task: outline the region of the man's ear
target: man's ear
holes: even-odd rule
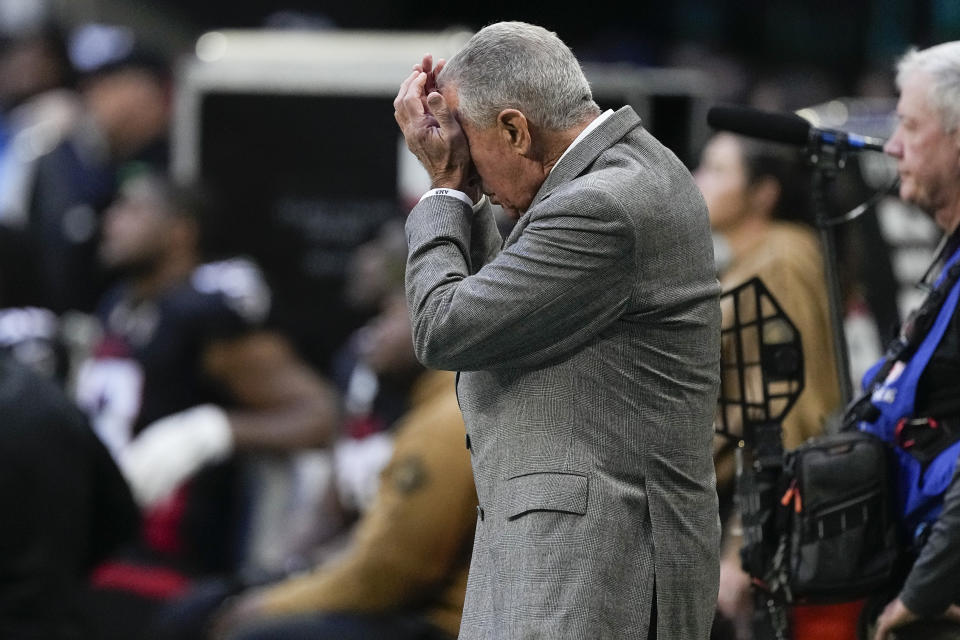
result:
[[[523,113],[515,109],[505,109],[498,114],[497,125],[501,138],[508,146],[521,156],[528,156],[532,146],[530,125]]]

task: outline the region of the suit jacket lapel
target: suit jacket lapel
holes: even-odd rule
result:
[[[553,169],[534,198],[527,212],[551,194],[557,187],[582,174],[600,154],[613,145],[629,132],[641,124],[640,118],[630,106],[623,106],[577,144]],[[526,212],[514,226],[504,245],[505,248],[515,242],[530,219]]]

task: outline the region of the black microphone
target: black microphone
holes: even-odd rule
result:
[[[883,151],[884,140],[831,129],[823,129],[814,127],[805,119],[793,113],[779,113],[738,106],[716,106],[709,109],[707,116],[707,122],[712,128],[770,141],[803,146],[813,143],[843,147],[854,150],[868,150]]]

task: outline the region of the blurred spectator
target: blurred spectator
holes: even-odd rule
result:
[[[52,149],[75,124],[81,112],[80,100],[72,89],[74,73],[67,53],[65,37],[57,28],[50,26],[39,30],[32,30],[10,37],[4,42],[0,42],[0,113],[8,141],[0,163],[0,221],[9,225],[22,224],[28,205],[27,198],[32,176],[32,165],[41,154]]]
[[[170,110],[170,74],[167,61],[152,53],[138,49],[135,42],[122,37],[124,32],[91,26],[76,33],[70,43],[71,55],[81,73],[78,85],[82,96],[84,113],[65,139],[37,161],[30,201],[27,243],[36,273],[37,288],[31,301],[61,313],[70,309],[91,312],[105,285],[95,258],[102,212],[115,196],[120,164],[139,160],[163,169],[166,164],[166,139]]]
[[[68,399],[55,379],[58,372],[57,317],[45,309],[5,307],[4,289],[0,287],[0,486],[0,507],[5,516],[0,538],[0,637],[81,640],[89,637],[85,619],[84,593],[89,571],[110,552],[136,537],[139,515],[127,485],[101,442],[97,439],[84,415]],[[4,271],[6,254],[0,245],[0,277]]]
[[[72,404],[54,382],[19,364],[0,348],[0,508],[5,516],[0,536],[0,637],[14,639],[85,640],[91,637],[85,623],[84,591],[87,575],[96,562],[137,535],[138,512],[127,487],[109,454],[93,433],[83,414]]]
[[[412,357],[402,340],[390,354],[380,345],[382,332],[376,318],[391,293],[402,286],[406,254],[406,242],[401,221],[389,221],[382,226],[375,237],[357,248],[350,256],[344,281],[344,294],[347,307],[369,321],[358,327],[334,354],[331,375],[343,398],[343,424],[333,448],[297,454],[291,475],[269,473],[272,496],[264,500],[269,506],[256,517],[264,523],[258,562],[263,569],[287,571],[308,567],[336,552],[344,544],[357,520],[369,507],[375,496],[381,471],[388,461],[393,448],[393,425],[409,408],[410,389],[415,380],[410,371],[417,363],[404,359]],[[282,527],[268,525],[279,520],[285,522]]]
[[[406,257],[406,242],[402,220],[392,220],[383,224],[376,237],[355,249],[346,270],[344,286],[344,295],[350,308],[369,317],[376,314],[385,297],[403,280]]]
[[[800,331],[805,365],[804,391],[783,422],[784,447],[790,449],[823,431],[825,419],[839,407],[840,391],[837,381],[824,270],[818,240],[812,229],[798,222],[807,216],[804,174],[794,150],[761,143],[726,133],[715,134],[705,148],[695,177],[707,203],[712,228],[726,250],[727,260],[718,268],[722,288],[726,291],[758,275]],[[719,608],[723,615],[736,621],[740,638],[749,637],[750,607],[749,577],[739,568],[740,537],[731,533],[736,525],[725,527],[725,552],[722,558]],[[721,497],[721,511],[726,520],[731,511],[734,475],[733,442],[719,438],[716,455],[718,491]],[[727,352],[737,347],[727,340],[722,347]],[[730,307],[722,307],[724,315],[733,312]]]
[[[371,323],[367,360],[380,375],[406,376],[414,382],[410,390],[411,407],[397,423],[394,451],[382,475],[376,497],[354,531],[345,550],[310,573],[290,577],[278,583],[252,590],[227,603],[218,618],[214,636],[249,640],[306,638],[343,640],[384,638],[425,640],[455,637],[458,632],[465,591],[477,502],[452,373],[423,370],[414,358],[409,316],[402,292],[389,297],[379,317]]]
[[[73,71],[68,58],[65,39],[59,29],[44,22],[44,12],[33,13],[20,28],[7,30],[3,24],[4,35],[0,40],[0,213],[0,350],[44,376],[65,383],[68,372],[68,353],[61,336],[59,318],[48,309],[24,305],[30,301],[37,302],[31,267],[31,248],[24,241],[33,178],[38,159],[57,145],[75,124],[81,113],[80,99],[72,89]]]
[[[368,507],[376,491],[379,473],[389,458],[392,446],[392,425],[408,409],[409,393],[413,378],[409,374],[413,362],[404,363],[406,367],[398,367],[395,363],[406,351],[402,349],[400,354],[383,354],[383,346],[377,346],[377,323],[371,322],[355,330],[334,357],[333,378],[344,395],[344,426],[335,448],[335,464],[337,492],[340,506],[348,514],[358,514]],[[347,305],[363,314],[378,313],[392,292],[402,285],[406,258],[406,242],[401,221],[395,224],[387,222],[376,237],[355,250],[348,266],[344,288]],[[391,357],[395,364],[384,367],[381,361]]]
[[[402,285],[407,247],[401,221],[384,223],[375,237],[355,249],[346,267],[344,294],[347,307],[369,321],[358,327],[335,353],[331,369],[331,379],[342,396],[343,424],[332,448],[298,454],[293,461],[291,473],[268,469],[261,484],[264,490],[264,509],[254,515],[259,533],[249,560],[259,569],[257,573],[295,570],[311,566],[339,549],[344,543],[356,521],[369,507],[375,496],[381,471],[388,461],[393,448],[393,425],[409,408],[410,387],[416,381],[409,371],[416,363],[404,361],[403,354],[412,357],[402,341],[392,355],[379,346],[381,331],[375,319],[389,295]]]
[[[0,137],[4,142],[0,144],[0,351],[6,351],[16,360],[63,384],[68,374],[68,352],[62,339],[60,319],[48,309],[23,305],[37,301],[31,265],[31,248],[24,241],[33,177],[38,159],[60,142],[76,122],[81,112],[80,100],[72,88],[73,74],[62,33],[53,26],[42,22],[43,16],[41,12],[20,29],[7,31],[0,41]]]
[[[283,452],[330,444],[338,419],[338,398],[296,355],[285,339],[265,327],[270,296],[257,267],[243,258],[199,265],[197,216],[200,205],[193,192],[177,188],[158,175],[150,172],[130,177],[121,188],[120,197],[105,213],[101,260],[124,277],[105,297],[98,311],[104,337],[78,374],[76,395],[93,420],[94,427],[117,460],[146,516],[142,539],[136,549],[99,567],[93,579],[101,597],[102,637],[144,637],[144,621],[157,602],[182,591],[193,577],[231,571],[238,566],[243,539],[244,502],[238,482],[236,452]]]
[[[79,98],[72,89],[73,73],[67,54],[65,41],[60,31],[51,26],[12,34],[0,43],[0,234],[12,240],[3,244],[4,279],[3,286],[6,304],[15,305],[39,301],[35,296],[36,284],[29,266],[32,257],[30,249],[23,241],[27,226],[34,179],[38,160],[61,142],[77,123],[82,110]]]

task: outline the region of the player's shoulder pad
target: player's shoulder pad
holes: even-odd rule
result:
[[[260,323],[266,319],[271,306],[271,293],[261,270],[252,260],[241,257],[203,264],[196,268],[191,279],[192,286],[201,294],[220,295],[227,306],[247,322]]]

